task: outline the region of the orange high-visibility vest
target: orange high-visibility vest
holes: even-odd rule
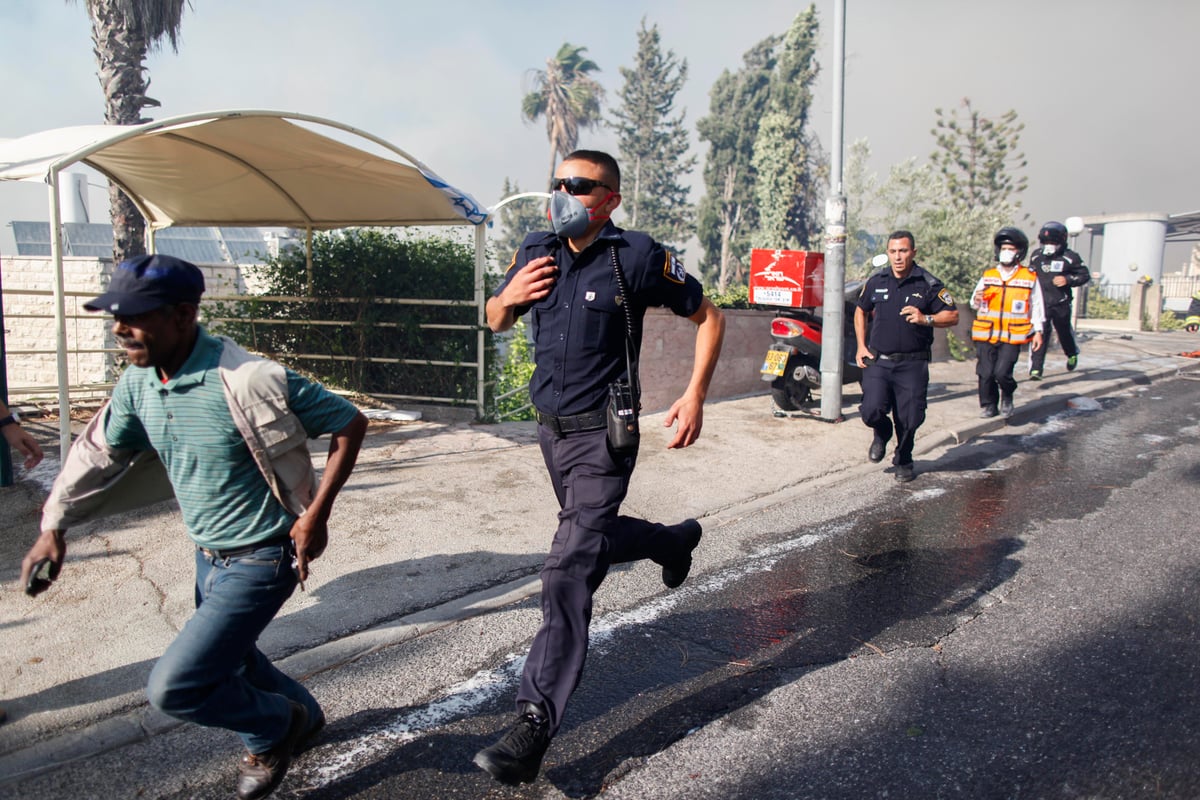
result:
[[[972,325],[972,339],[979,342],[1023,344],[1030,340],[1034,332],[1031,320],[1032,310],[1032,295],[1038,281],[1036,273],[1026,266],[1020,264],[1006,282],[1002,277],[998,268],[994,267],[985,271],[983,278],[983,306],[976,311],[976,317]]]

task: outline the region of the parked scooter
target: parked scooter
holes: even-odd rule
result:
[[[786,412],[799,411],[811,398],[813,390],[821,387],[820,363],[823,332],[821,308],[800,307],[784,309],[771,322],[772,343],[767,352],[760,371],[762,380],[771,382],[771,393],[774,405],[773,412],[776,416],[785,416]],[[845,283],[842,336],[843,342],[842,385],[861,381],[862,370],[856,363],[857,342],[854,330],[854,314],[856,303],[863,281],[854,281]],[[879,267],[887,263],[887,256],[880,255],[873,259],[873,265]]]

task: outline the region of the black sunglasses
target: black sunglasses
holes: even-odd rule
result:
[[[563,190],[574,196],[591,194],[598,186],[613,191],[607,184],[593,179],[573,176],[574,177],[554,178],[551,184],[551,191]]]

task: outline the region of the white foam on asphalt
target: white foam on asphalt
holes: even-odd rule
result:
[[[351,770],[455,720],[476,712],[502,694],[513,691],[519,682],[525,659],[524,655],[510,654],[503,665],[494,669],[481,670],[469,678],[448,688],[443,695],[423,707],[407,713],[384,725],[365,731],[352,746],[322,756],[322,765],[308,773],[308,789],[327,785]],[[797,550],[805,549],[848,528],[847,523],[828,527],[818,534],[806,534],[761,548],[736,566],[688,582],[684,587],[628,610],[610,612],[594,621],[590,629],[590,647],[602,653],[606,644],[619,632],[632,626],[648,624],[664,616],[689,597],[717,592],[732,583],[755,573],[770,571],[781,558]]]

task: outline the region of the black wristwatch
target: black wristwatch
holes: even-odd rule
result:
[[[11,424],[17,424],[17,420],[15,419],[14,415],[10,413],[6,416],[0,419],[0,428],[6,427]]]

